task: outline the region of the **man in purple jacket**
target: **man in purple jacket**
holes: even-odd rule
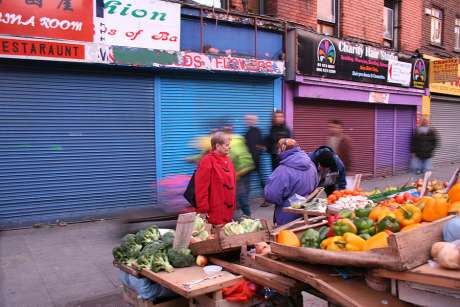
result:
[[[299,215],[283,212],[283,208],[290,205],[288,199],[295,194],[306,196],[310,194],[319,184],[319,179],[315,165],[304,151],[301,150],[294,139],[283,138],[278,141],[278,148],[280,163],[269,178],[265,187],[265,201],[275,204],[274,221],[277,226],[283,225],[297,219]]]

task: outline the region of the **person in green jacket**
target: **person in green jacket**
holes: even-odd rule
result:
[[[251,217],[251,212],[249,203],[250,185],[250,174],[252,170],[254,170],[255,166],[250,153],[247,147],[244,137],[238,134],[233,134],[233,127],[227,126],[222,130],[226,133],[231,135],[230,154],[229,154],[235,169],[237,181],[237,201],[238,207],[246,216]]]

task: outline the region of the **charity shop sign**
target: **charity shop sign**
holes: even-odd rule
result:
[[[94,35],[94,25],[93,21],[94,11],[94,0],[0,0],[0,35],[9,35],[26,37],[47,38],[87,42],[92,42]]]
[[[388,63],[388,76],[387,80],[389,83],[393,83],[398,84],[405,86],[410,86],[411,76],[412,64],[410,63],[403,62],[399,61],[389,60]]]
[[[180,51],[180,33],[181,7],[179,3],[174,3],[155,0],[103,0],[103,9],[97,9],[95,38],[95,42],[111,45]]]
[[[288,66],[288,76],[291,78],[298,74],[376,84],[384,85],[413,87],[418,88],[422,88],[426,87],[426,66],[423,60],[415,61],[408,57],[390,50],[375,47],[355,42],[347,41],[302,30],[291,31],[288,37],[288,41],[291,48],[298,49],[295,56],[297,57],[296,66]],[[292,38],[295,33],[295,39]],[[413,68],[416,63],[416,69]]]

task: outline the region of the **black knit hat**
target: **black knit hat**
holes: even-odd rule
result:
[[[334,157],[334,153],[328,150],[322,150],[319,154],[316,159],[316,161],[320,166],[324,167],[329,168],[332,170],[336,170],[337,168],[337,166]]]

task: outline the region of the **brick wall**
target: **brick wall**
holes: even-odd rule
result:
[[[429,15],[423,14],[422,46],[421,50],[422,52],[437,56],[450,57],[454,56],[456,57],[460,57],[460,51],[458,52],[454,51],[455,41],[455,37],[454,33],[456,17],[460,17],[460,1],[456,0],[424,0],[423,13],[425,12],[425,8],[432,8],[433,6],[443,11],[442,38],[442,46],[436,46],[431,44],[430,36],[431,30],[431,19]]]
[[[423,16],[424,12],[423,5],[423,1],[419,0],[406,0],[400,2],[400,47],[401,51],[414,52],[421,47],[422,43],[422,38]]]
[[[349,37],[359,38],[371,42],[378,44],[383,44],[383,34],[384,30],[383,23],[383,14],[384,0],[341,0],[341,33],[344,38]]]
[[[300,24],[306,27],[309,27],[316,30],[316,6],[317,0],[266,0],[265,3],[266,14],[286,20],[292,22]]]

